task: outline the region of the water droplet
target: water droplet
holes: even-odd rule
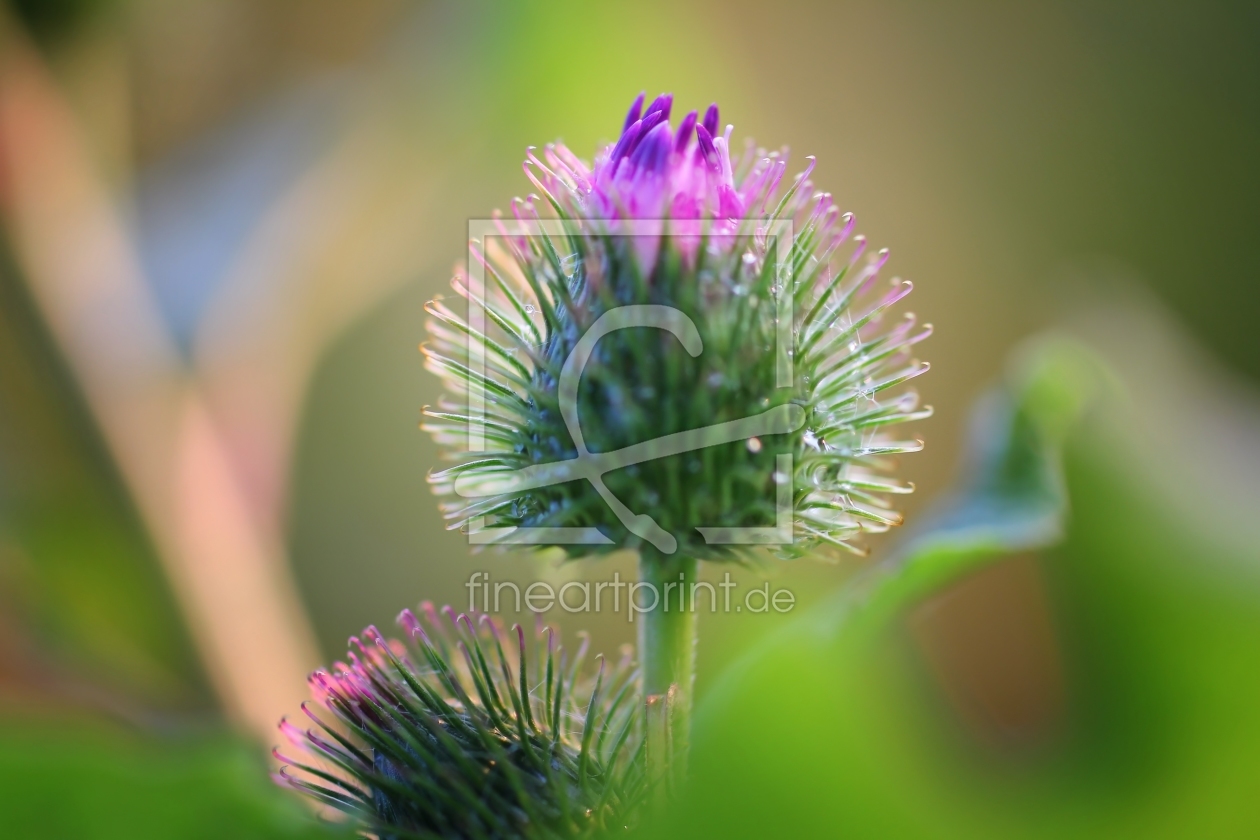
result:
[[[755,454],[760,452],[762,448],[762,444],[759,438],[753,437],[748,439],[746,445],[749,452]]]

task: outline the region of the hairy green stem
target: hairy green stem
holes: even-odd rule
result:
[[[667,787],[676,787],[685,773],[691,726],[696,638],[696,615],[693,609],[690,587],[697,578],[698,561],[691,557],[664,555],[648,547],[640,551],[639,580],[653,588],[639,592],[636,602],[642,609],[652,605],[654,591],[656,604],[639,617],[639,658],[648,717],[647,744],[649,767],[657,771],[658,776],[668,774]]]

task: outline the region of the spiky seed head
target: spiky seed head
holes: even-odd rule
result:
[[[778,546],[787,558],[825,547],[863,553],[862,536],[900,523],[890,500],[914,487],[891,476],[896,456],[921,449],[921,441],[891,434],[899,425],[931,414],[903,384],[928,370],[912,353],[931,330],[909,314],[892,320],[889,313],[912,290],[909,281],[879,282],[889,252],[869,253],[851,214],[840,212],[830,193],[814,191],[811,157],[805,171],[786,183],[787,151],[771,152],[748,143],[738,156],[730,150],[731,125],[719,134],[718,106],[685,115],[675,133],[669,120],[673,97],[664,94],[646,107],[636,98],[619,138],[586,163],[560,142],[529,152],[524,167],[538,194],[511,202],[517,221],[537,223],[524,235],[496,214],[500,234],[471,244],[472,259],[486,285],[471,291],[467,274],[458,268],[453,287],[485,308],[485,329],[477,329],[443,301],[431,302],[427,366],[445,380],[450,395],[427,413],[426,425],[456,465],[430,475],[451,529],[479,522],[489,526],[595,528],[610,538],[605,545],[565,545],[572,556],[639,544],[591,481],[581,479],[524,488],[502,478],[524,468],[575,459],[579,449],[565,422],[559,385],[564,364],[592,323],[618,306],[660,304],[682,311],[697,327],[704,351],[694,356],[673,334],[648,327],[619,330],[601,337],[584,369],[576,400],[586,451],[601,454],[786,407],[804,420],[791,432],[751,437],[637,462],[603,475],[607,491],[635,515],[649,515],[676,540],[678,551],[707,560],[740,557],[741,547],[709,543],[697,528],[774,527],[779,485],[791,481],[792,544]],[[470,339],[484,348],[485,412],[469,412]],[[485,451],[467,452],[468,423],[477,423]],[[784,384],[779,363],[785,343],[792,375]],[[562,226],[559,232],[537,232],[544,217]],[[793,456],[790,476],[778,469],[783,454]],[[791,222],[791,240],[780,241],[783,222]],[[484,494],[454,493],[481,484]]]
[[[578,837],[632,824],[648,790],[642,757],[642,715],[628,646],[617,663],[587,662],[587,639],[573,652],[561,645],[556,629],[537,622],[529,632],[518,625],[507,631],[489,615],[459,614],[424,603],[418,612],[404,611],[399,618],[405,639],[385,638],[372,626],[350,641],[347,659],[309,677],[315,704],[304,704],[305,726],[284,719],[279,727],[288,745],[273,752],[282,765],[275,780],[353,817],[365,834],[382,838],[423,837],[463,838],[484,837],[523,838]]]

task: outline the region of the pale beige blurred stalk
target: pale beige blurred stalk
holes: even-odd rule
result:
[[[228,715],[249,732],[270,742],[277,717],[296,708],[304,694],[305,674],[317,661],[316,645],[277,539],[254,520],[199,383],[181,359],[147,291],[133,251],[73,116],[41,58],[11,23],[0,16],[0,206],[6,230],[35,303],[74,374],[162,560],[208,672]]]
[[[284,517],[291,455],[305,392],[324,350],[366,311],[422,271],[423,244],[435,212],[436,172],[397,165],[400,160],[414,161],[413,141],[390,122],[391,101],[365,84],[361,103],[342,117],[345,132],[331,150],[270,207],[234,261],[198,329],[194,346],[196,362],[248,490],[252,508],[272,523]]]

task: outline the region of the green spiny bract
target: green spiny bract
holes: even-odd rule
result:
[[[456,394],[466,394],[470,380],[485,391],[484,415],[450,399],[427,411],[427,428],[458,463],[430,476],[451,527],[595,527],[611,540],[605,545],[565,545],[570,556],[603,552],[638,543],[586,479],[460,499],[455,487],[493,486],[514,470],[576,458],[578,452],[561,414],[558,384],[561,368],[587,329],[610,309],[635,304],[661,304],[684,312],[698,328],[704,351],[694,358],[670,332],[647,327],[618,330],[600,339],[583,375],[576,405],[589,452],[607,453],[676,433],[760,414],[777,406],[797,405],[806,419],[796,431],[715,445],[636,464],[606,474],[606,486],[632,513],[649,515],[676,539],[680,554],[709,560],[738,557],[739,546],[707,544],[697,527],[774,527],[777,484],[792,480],[792,544],[778,547],[789,558],[827,545],[861,553],[860,536],[901,522],[887,499],[914,487],[888,477],[894,455],[920,450],[922,442],[888,437],[891,427],[930,415],[901,384],[927,370],[910,352],[931,331],[908,314],[888,329],[883,317],[912,287],[896,278],[884,293],[874,290],[888,251],[866,257],[864,237],[852,237],[853,216],[840,214],[828,193],[814,193],[809,168],[779,194],[787,156],[748,146],[740,161],[731,160],[728,131],[718,137],[715,105],[701,122],[689,113],[674,136],[668,122],[670,98],[660,97],[640,119],[638,99],[620,140],[586,165],[561,144],[546,147],[542,161],[531,149],[525,171],[545,197],[553,230],[544,230],[537,197],[512,202],[516,226],[495,214],[500,234],[472,244],[473,267],[484,276],[484,289],[459,271],[453,287],[485,309],[483,330],[440,301],[431,302],[427,363]],[[779,316],[790,308],[791,387],[777,387]],[[469,422],[484,435],[484,451],[467,452]],[[470,338],[484,347],[484,381],[470,356]],[[647,235],[627,236],[644,219],[662,221]],[[793,455],[792,476],[778,472],[776,455]],[[774,233],[790,221],[791,237],[784,250]]]
[[[298,755],[274,754],[284,765],[276,780],[351,816],[363,832],[382,838],[533,838],[578,837],[631,824],[648,790],[642,754],[642,712],[628,648],[614,667],[586,667],[586,639],[572,657],[558,644],[555,629],[538,623],[532,634],[517,625],[509,635],[489,616],[456,615],[448,607],[439,612],[426,602],[418,616],[407,610],[399,617],[409,642],[383,638],[372,626],[350,641],[349,661],[314,673],[309,680],[320,711],[302,706],[315,725],[306,731],[285,720],[279,728]]]

